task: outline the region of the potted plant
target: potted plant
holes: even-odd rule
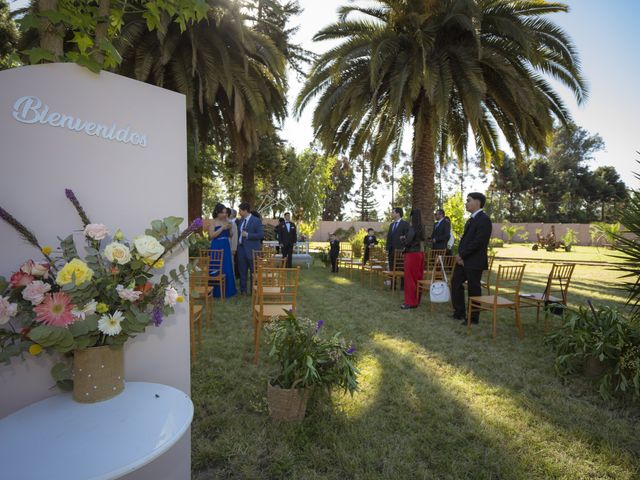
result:
[[[577,244],[577,236],[576,231],[568,227],[562,239],[563,244],[564,243],[565,250],[566,252],[570,252],[573,245]]]
[[[556,352],[555,369],[559,375],[564,376],[580,370],[588,377],[595,380],[600,394],[605,398],[623,394],[631,394],[636,400],[640,398],[640,328],[637,323],[629,321],[617,309],[606,306],[594,308],[589,301],[589,308],[582,307],[577,310],[568,310],[563,325],[549,335],[546,340]]]
[[[73,398],[79,402],[91,403],[108,399],[120,393],[124,388],[123,343],[143,332],[151,323],[158,327],[166,316],[173,313],[175,305],[183,300],[176,287],[185,279],[188,271],[184,265],[160,277],[167,256],[194,232],[202,229],[202,221],[198,218],[186,230],[178,232],[183,218],[173,217],[152,221],[150,229],[128,241],[119,229],[112,235],[105,225],[91,222],[72,190],[66,190],[66,195],[76,209],[84,225],[85,255],[79,254],[72,234],[61,240],[59,250],[41,245],[33,233],[1,207],[0,217],[9,224],[30,244],[39,251],[43,258],[26,260],[8,279],[0,276],[0,360],[9,364],[11,357],[29,354],[36,356],[45,351],[62,353],[73,358],[73,373],[66,362],[56,364],[51,372],[60,388],[73,389]]]
[[[286,316],[279,319],[275,318],[267,325],[268,339],[271,346],[269,356],[278,367],[276,372],[268,382],[267,397],[270,415],[275,420],[300,421],[304,418],[307,403],[313,389],[326,391],[338,387],[352,394],[358,389],[357,376],[359,372],[354,363],[355,348],[351,346],[337,333],[330,337],[325,337],[321,332],[324,321],[313,322],[305,318],[298,319],[290,310]]]

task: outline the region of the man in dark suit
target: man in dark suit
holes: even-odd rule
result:
[[[252,283],[253,268],[253,251],[260,249],[264,234],[263,226],[261,220],[256,216],[252,214],[248,203],[241,203],[239,207],[239,214],[241,218],[238,230],[238,244],[237,253],[240,282],[240,290],[241,294],[247,294],[247,270],[249,270],[249,279]]]
[[[450,238],[451,228],[450,224],[445,219],[445,213],[443,209],[438,209],[435,213],[435,220],[436,220],[431,237],[432,249],[441,250],[447,250],[447,244]]]
[[[340,242],[336,237],[334,233],[331,233],[329,242],[330,246],[329,255],[330,261],[331,263],[332,273],[338,273],[338,267],[337,262],[340,250]]]
[[[462,320],[462,324],[466,324],[466,306],[464,292],[464,281],[468,283],[468,296],[481,296],[481,278],[483,270],[488,269],[488,246],[492,231],[492,222],[486,213],[482,210],[487,199],[482,193],[474,192],[467,195],[466,210],[471,213],[471,218],[466,222],[463,235],[460,241],[458,254],[452,280],[452,302],[454,310],[453,319]],[[479,319],[479,311],[474,311],[471,318],[472,323],[478,324]]]
[[[284,223],[280,225],[279,236],[280,252],[283,258],[286,258],[286,268],[292,268],[292,264],[293,248],[297,241],[297,232],[295,224],[291,220],[291,214],[288,212],[284,214]]]
[[[395,250],[402,251],[404,248],[403,243],[409,229],[409,223],[403,220],[403,209],[399,207],[395,207],[392,211],[392,216],[393,220],[389,228],[387,236],[387,248],[388,252],[389,270],[393,269],[394,256]]]
[[[364,237],[364,253],[363,264],[366,264],[369,259],[370,255],[370,250],[373,246],[378,244],[377,238],[374,234],[373,228],[369,228],[367,232],[367,236]]]

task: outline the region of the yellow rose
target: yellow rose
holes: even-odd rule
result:
[[[131,256],[130,249],[125,245],[118,242],[113,242],[105,247],[104,254],[105,258],[112,263],[117,263],[121,265],[125,265],[131,260]]]
[[[32,344],[29,348],[28,350],[31,355],[35,356],[39,355],[42,351],[42,347],[38,344]]]
[[[151,259],[153,258],[146,258],[142,261],[146,264],[156,269],[160,269],[164,267],[165,263],[164,259],[156,260]]]
[[[82,261],[78,259],[73,259],[63,267],[59,272],[56,278],[56,283],[62,286],[71,283],[73,275],[75,274],[75,284],[80,285],[88,281],[92,278],[94,272]]]
[[[100,313],[101,314],[108,312],[109,308],[108,307],[105,303],[98,303],[96,307],[96,312]]]

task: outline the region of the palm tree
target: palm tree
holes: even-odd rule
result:
[[[165,34],[148,31],[144,18],[135,14],[127,16],[117,46],[123,58],[119,73],[182,93],[186,96],[189,150],[189,218],[201,215],[203,163],[202,156],[207,145],[214,144],[223,152],[229,144],[238,169],[242,169],[259,143],[259,136],[273,129],[273,118],[283,119],[286,113],[286,99],[284,93],[284,58],[268,37],[248,27],[237,3],[227,0],[208,0],[210,7],[207,20],[190,25],[183,31],[174,23],[168,23]]]
[[[563,3],[519,0],[377,0],[373,7],[348,6],[340,8],[340,20],[316,33],[314,41],[337,40],[342,41],[316,61],[295,105],[298,113],[315,97],[319,97],[313,118],[314,132],[330,153],[349,151],[353,157],[368,149],[375,169],[401,136],[402,129],[410,123],[413,129],[412,151],[413,205],[425,212],[433,211],[435,160],[437,150],[442,162],[447,150],[453,150],[459,160],[464,159],[469,139],[473,136],[484,165],[502,157],[498,144],[498,131],[502,132],[518,160],[530,149],[542,152],[546,147],[546,136],[552,129],[554,117],[565,123],[570,115],[544,75],[550,75],[570,88],[580,103],[585,99],[586,91],[575,49],[567,35],[544,15],[568,11]]]

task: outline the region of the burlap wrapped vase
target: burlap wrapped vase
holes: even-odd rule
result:
[[[93,403],[102,401],[116,396],[124,390],[124,348],[113,348],[109,346],[100,346],[75,351],[73,363],[73,399],[81,403]]]
[[[273,386],[268,381],[268,387],[267,396],[269,411],[271,418],[275,420],[298,422],[303,420],[306,412],[306,407],[311,391],[309,388],[298,388],[284,389],[277,386]]]

